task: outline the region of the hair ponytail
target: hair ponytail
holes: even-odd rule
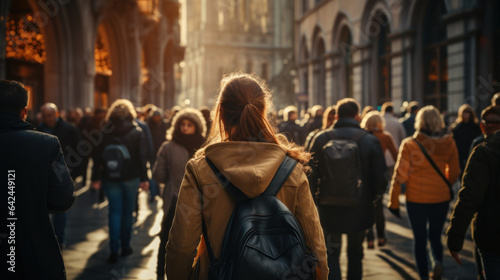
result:
[[[223,141],[245,141],[274,143],[280,146],[287,151],[287,155],[295,159],[305,166],[309,161],[312,156],[301,147],[289,142],[284,135],[276,133],[277,129],[270,123],[267,117],[267,110],[272,107],[272,103],[269,90],[266,86],[258,77],[247,74],[233,73],[221,80],[220,92],[215,109],[215,117],[211,127],[210,134],[204,148],[199,149],[195,156],[198,157],[203,157],[205,147],[211,144]]]

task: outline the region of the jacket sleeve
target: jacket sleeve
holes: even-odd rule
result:
[[[395,141],[391,134],[387,133],[389,134],[387,134],[390,140],[388,144],[389,148],[389,150],[395,162],[397,160],[398,154],[397,145],[396,147]]]
[[[458,199],[454,206],[450,221],[450,225],[447,230],[447,243],[450,251],[459,252],[462,248],[466,232],[471,221],[474,215],[478,210],[485,196],[489,183],[489,179],[491,175],[489,170],[488,161],[485,155],[484,146],[476,148],[471,155],[465,170],[461,188],[458,194]]]
[[[181,185],[175,214],[169,236],[169,240],[166,246],[166,273],[168,279],[187,279],[189,275],[193,262],[197,252],[197,247],[200,241],[202,220],[202,215],[200,195],[198,184],[195,175],[197,171],[190,160],[186,167],[186,171]]]
[[[51,158],[51,163],[49,169],[48,184],[47,205],[49,212],[65,212],[71,207],[75,199],[74,188],[74,183],[70,175],[70,173],[65,161],[64,156],[57,138],[53,138]]]
[[[148,153],[147,140],[144,131],[139,131],[141,132],[139,136],[139,146],[138,144],[139,154],[140,174],[139,174],[141,182],[148,181],[147,166],[148,157]]]
[[[304,172],[301,172],[298,182],[300,182],[300,186],[297,195],[297,202],[295,211],[295,215],[303,230],[305,237],[305,241],[307,245],[315,254],[318,259],[321,273],[320,279],[327,279],[328,276],[327,253],[323,231],[320,223],[319,216],[310,192],[307,178]]]
[[[169,148],[168,150],[169,145],[168,142],[162,145],[159,150],[157,155],[155,164],[152,173],[153,179],[160,183],[166,184],[168,180],[168,168],[167,163],[169,156]]]
[[[309,183],[310,191],[313,197],[314,197],[319,186],[318,183],[319,178],[321,178],[320,161],[322,152],[321,137],[317,137],[319,136],[313,138],[310,150],[312,157],[311,162],[310,160],[311,172],[308,177]]]
[[[449,182],[453,185],[455,183],[459,176],[461,171],[460,168],[459,156],[457,147],[455,141],[451,141],[451,145],[450,150],[451,148],[450,158],[448,164],[449,170],[448,174],[448,178]]]
[[[376,195],[380,195],[384,193],[387,187],[387,181],[385,177],[385,173],[387,168],[386,166],[385,157],[380,143],[378,139],[374,136],[371,144],[372,148],[370,156],[370,173],[369,177],[370,191],[375,198]]]
[[[410,152],[408,148],[408,141],[403,141],[399,151],[398,157],[392,178],[391,185],[389,193],[389,197],[390,199],[388,204],[388,208],[396,209],[399,208],[399,197],[401,190],[401,184],[406,182],[409,176],[410,168]]]

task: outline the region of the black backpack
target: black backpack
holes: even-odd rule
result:
[[[131,169],[132,162],[130,153],[128,149],[120,138],[114,137],[109,145],[104,148],[102,156],[103,161],[104,171],[108,178],[112,181],[119,181],[126,180],[129,176]]]
[[[223,175],[208,158],[206,160],[224,187],[237,202],[225,232],[220,260],[215,258],[209,239],[205,223],[202,217],[202,227],[208,253],[210,258],[209,279],[213,280],[280,279],[314,279],[317,264],[317,260],[307,247],[305,243],[302,230],[296,218],[282,202],[275,197],[282,186],[298,163],[287,155],[264,193],[255,198],[250,199],[229,181]]]
[[[340,137],[335,134],[335,129],[327,133],[330,139],[323,147],[323,155],[322,173],[319,194],[319,204],[324,205],[351,206],[357,206],[360,200],[362,181],[361,163],[358,144],[359,140],[369,132],[361,130],[352,137]]]

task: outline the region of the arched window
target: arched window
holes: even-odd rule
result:
[[[339,50],[342,57],[340,65],[341,65],[341,82],[343,85],[343,97],[353,97],[353,78],[352,55],[353,50],[352,41],[352,36],[350,30],[345,25],[342,29],[340,34],[339,45]]]
[[[441,18],[446,12],[446,8],[443,1],[439,1],[429,1],[423,21],[423,41],[424,81],[425,85],[423,95],[425,104],[431,104],[442,110],[447,108],[448,67],[447,58],[446,25]]]
[[[386,16],[382,14],[377,19],[377,24],[379,24],[380,30],[379,34],[376,39],[377,62],[378,88],[378,96],[377,100],[378,104],[382,104],[387,101],[391,101],[391,56],[390,58],[391,50],[391,43],[388,38],[388,34],[390,33],[388,20]]]
[[[315,47],[314,58],[314,90],[315,90],[314,97],[314,101],[316,104],[325,105],[326,100],[326,96],[325,89],[326,91],[325,59],[322,57],[325,53],[325,44],[323,39],[319,38],[317,42]]]

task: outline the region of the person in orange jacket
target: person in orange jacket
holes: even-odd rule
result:
[[[388,207],[393,214],[399,217],[399,197],[401,190],[401,184],[406,183],[406,206],[414,237],[414,255],[418,271],[421,279],[428,279],[427,236],[429,237],[433,259],[433,279],[440,279],[443,273],[442,261],[443,257],[443,246],[441,242],[441,235],[452,197],[448,185],[441,177],[437,171],[426,158],[417,141],[424,147],[441,172],[451,185],[456,181],[460,173],[457,147],[451,133],[446,132],[444,122],[438,110],[432,106],[426,106],[417,113],[415,125],[416,131],[414,135],[405,139],[401,145],[393,176],[389,193],[390,199]]]

